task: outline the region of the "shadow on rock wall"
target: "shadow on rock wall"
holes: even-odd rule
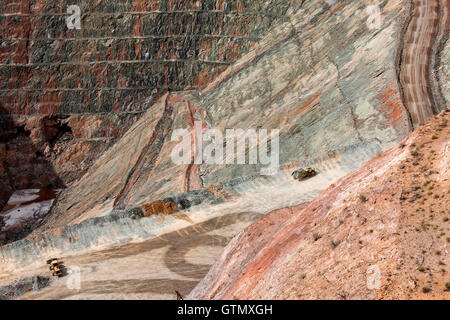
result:
[[[11,194],[16,190],[27,189],[51,189],[64,188],[64,183],[57,175],[51,163],[45,157],[42,151],[32,141],[30,137],[30,133],[24,125],[17,124],[7,110],[0,105],[0,211],[5,207]],[[2,221],[0,213],[0,234],[3,233],[3,239],[6,233],[12,233],[6,237],[7,242],[15,241],[28,235],[31,230],[31,226],[21,226],[21,230],[5,230]]]

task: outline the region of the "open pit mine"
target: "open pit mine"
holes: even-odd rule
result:
[[[158,300],[209,299],[450,299],[450,80],[449,1],[443,0],[0,0],[0,300],[121,299]]]

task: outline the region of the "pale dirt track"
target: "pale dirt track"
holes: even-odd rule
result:
[[[109,249],[76,256],[66,257],[62,260],[68,268],[75,266],[80,268],[80,274],[81,286],[80,290],[74,290],[67,287],[67,281],[70,276],[60,279],[52,278],[51,286],[39,292],[32,292],[20,298],[23,299],[175,299],[175,289],[186,296],[205,275],[225,245],[231,240],[232,235],[227,232],[242,228],[250,223],[248,213],[226,215],[206,221],[151,240],[121,246]],[[32,273],[51,276],[46,266],[42,263],[41,267],[34,269]]]
[[[19,299],[176,299],[175,290],[187,295],[207,273],[224,248],[234,236],[264,214],[280,207],[291,206],[311,201],[325,188],[353,169],[354,162],[360,163],[372,157],[377,151],[368,148],[364,157],[364,150],[357,149],[353,152],[331,160],[319,161],[314,165],[322,172],[310,180],[299,182],[292,179],[288,171],[270,181],[252,181],[240,187],[237,191],[240,195],[238,199],[225,204],[208,208],[202,215],[213,217],[217,211],[220,215],[150,240],[118,246],[110,249],[95,251],[85,254],[68,254],[62,257],[67,267],[75,266],[81,268],[81,290],[71,290],[66,287],[67,278],[53,279],[50,286],[39,292],[30,292]],[[33,275],[50,276],[43,256],[36,265],[27,266],[8,275],[6,272],[0,275],[0,285],[10,284],[12,275],[18,279]],[[362,158],[356,161],[355,152]]]
[[[432,93],[429,82],[430,76],[430,65],[433,52],[432,48],[438,34],[441,15],[440,4],[439,0],[413,0],[412,17],[405,34],[402,53],[400,76],[400,83],[403,89],[404,102],[410,114],[412,124],[414,129],[423,124],[434,115],[438,111],[433,102]]]

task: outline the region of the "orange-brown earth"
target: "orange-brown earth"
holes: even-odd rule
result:
[[[338,181],[305,207],[301,206],[276,210],[237,235],[225,249],[215,266],[190,295],[192,299],[450,299],[450,256],[449,252],[450,234],[450,128],[448,124],[450,110],[446,110],[419,128],[399,145],[374,158],[366,164]]]
[[[165,203],[165,202],[160,200],[154,202],[150,204],[146,204],[142,206],[143,211],[145,212],[145,217],[149,217],[153,215],[160,215],[158,214],[170,215],[180,210],[176,204],[172,202]]]

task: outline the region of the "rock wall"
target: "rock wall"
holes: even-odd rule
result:
[[[33,291],[39,291],[48,286],[51,280],[47,277],[39,276],[35,276],[33,277],[21,279],[7,286],[0,286],[0,300],[14,300],[28,292]]]
[[[408,134],[410,129],[407,109],[402,103],[397,77],[396,59],[401,42],[400,35],[410,10],[402,1],[381,3],[382,23],[379,29],[368,29],[364,9],[369,3],[343,2],[330,6],[325,2],[303,2],[290,17],[289,21],[278,25],[251,50],[201,91],[173,92],[160,99],[89,171],[83,178],[62,194],[54,209],[52,225],[75,223],[90,217],[106,214],[114,208],[130,208],[184,192],[236,180],[251,181],[260,176],[261,165],[176,165],[170,157],[177,142],[170,139],[175,129],[190,128],[195,120],[203,121],[203,128],[213,128],[225,132],[226,128],[245,129],[280,129],[280,143],[279,154],[282,171],[304,165],[310,161],[338,149],[371,142],[377,144],[384,150],[394,145]]]
[[[293,1],[288,12],[289,19],[280,21],[242,56],[202,89],[170,92],[158,97],[144,113],[88,170],[86,174],[61,193],[52,211],[35,231],[25,239],[4,246],[0,251],[0,282],[7,284],[14,278],[43,269],[43,258],[51,255],[68,257],[73,264],[85,267],[88,281],[79,296],[62,288],[43,292],[41,297],[91,297],[98,294],[104,297],[124,297],[128,294],[147,293],[146,298],[155,296],[144,290],[156,290],[159,297],[170,298],[180,285],[183,295],[205,274],[211,262],[198,266],[212,256],[214,260],[221,248],[237,233],[259,216],[281,208],[284,218],[300,210],[332,184],[376,155],[398,143],[411,131],[408,108],[402,100],[398,74],[403,32],[408,24],[411,11],[410,1],[380,1],[381,25],[377,28],[369,28],[365,9],[374,2],[368,1]],[[175,164],[170,157],[177,141],[170,141],[175,129],[192,128],[194,121],[202,122],[202,129],[280,129],[280,171],[273,177],[260,177],[261,165],[237,165]],[[129,210],[169,196],[178,199],[193,194],[204,200],[214,194],[213,202],[195,206],[176,217],[172,215],[133,220],[128,216]],[[53,124],[47,134],[59,143],[68,137],[67,121],[74,121],[75,114],[67,118],[58,115],[45,121]],[[319,169],[320,175],[301,183],[292,179],[291,172],[299,167],[309,165]],[[69,125],[72,133],[82,129],[94,134],[102,123],[94,120],[76,129]],[[311,213],[319,210],[321,214],[333,208],[309,206],[308,213],[300,218],[311,219]],[[397,213],[388,210],[386,220],[398,218]],[[326,221],[324,233],[337,224]],[[370,169],[356,174],[363,178],[371,174]],[[369,243],[376,245],[373,232],[367,238]],[[118,269],[129,271],[117,280]],[[191,140],[188,146],[193,150],[199,146]],[[278,234],[276,226],[266,234]],[[333,196],[346,196],[338,190]],[[370,215],[371,221],[376,221],[378,215]],[[351,235],[347,227],[341,234]],[[156,265],[148,269],[148,260]],[[356,180],[348,184],[356,188]],[[83,115],[84,119],[92,119],[90,115]],[[343,274],[338,267],[335,274]],[[378,252],[372,248],[367,253]]]
[[[440,104],[433,93],[438,83],[432,76],[434,56],[439,53],[436,47],[440,40],[440,35],[447,26],[441,22],[446,21],[446,10],[447,5],[438,0],[413,0],[410,19],[404,33],[400,59],[399,81],[402,87],[403,101],[408,109],[411,125],[415,128],[423,124],[435,114],[446,107]]]
[[[168,90],[198,89],[203,87],[246,52],[275,24],[284,19],[291,1],[258,0],[244,1],[206,0],[202,1],[168,0],[109,0],[87,1],[4,0],[0,4],[0,105],[3,110],[0,116],[24,127],[35,149],[43,155],[39,161],[48,161],[64,183],[71,183],[83,175],[88,167],[125,132],[154,101]],[[81,30],[69,30],[66,24],[67,6],[77,4],[81,10]],[[24,162],[35,163],[34,156],[25,150],[21,157]],[[12,149],[24,149],[11,141]],[[32,180],[39,180],[37,171]],[[30,180],[28,187],[36,187]]]
[[[432,69],[431,74],[434,78],[430,82],[433,93],[433,96],[437,109],[442,110],[446,108],[450,108],[450,96],[449,92],[450,74],[448,63],[450,59],[450,44],[449,40],[450,28],[450,17],[449,13],[450,9],[450,4],[448,1],[440,0],[440,6],[441,19],[439,29],[439,34],[435,42],[433,50],[435,54],[432,58]]]
[[[16,123],[10,115],[0,106],[0,136],[0,212],[14,189],[26,189],[32,186],[35,188],[62,187],[64,184],[55,172],[53,165],[42,153],[30,137],[30,131],[26,129],[26,124]]]
[[[450,41],[447,39],[443,48],[441,57],[440,62],[438,68],[438,78],[440,83],[440,87],[444,97],[443,105],[448,108],[450,108],[450,67],[448,63],[450,60]]]

